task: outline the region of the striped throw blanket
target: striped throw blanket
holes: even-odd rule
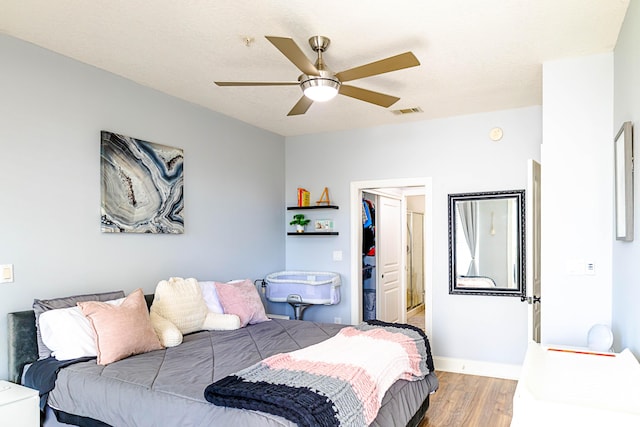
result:
[[[375,419],[386,391],[397,379],[414,380],[421,379],[434,369],[428,339],[421,330],[410,325],[386,323],[374,320],[357,326],[344,328],[335,336],[315,345],[296,351],[274,355],[256,364],[217,381],[206,388],[204,398],[215,405],[262,411],[284,417],[302,426],[367,426]]]

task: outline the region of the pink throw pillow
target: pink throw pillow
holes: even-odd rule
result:
[[[225,314],[235,314],[240,318],[241,328],[249,324],[254,324],[269,320],[265,312],[263,304],[257,291],[251,280],[247,279],[245,280],[225,283],[217,282],[214,283],[218,297],[223,308]]]
[[[120,306],[111,305],[103,302],[93,301],[76,303],[89,320],[96,336],[97,360],[98,365],[106,365],[133,355],[161,349],[163,348],[151,324],[149,314],[142,289],[138,289],[126,297]]]

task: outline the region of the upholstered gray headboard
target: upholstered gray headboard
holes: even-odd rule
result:
[[[9,381],[19,384],[21,379],[22,371],[25,365],[33,362],[38,359],[38,351],[36,333],[35,312],[32,310],[8,313],[8,346],[9,352],[8,356],[9,372]]]
[[[8,314],[8,369],[9,381],[20,384],[22,375],[25,365],[32,363],[38,359],[38,351],[36,333],[35,313],[32,309],[27,311],[13,312]],[[144,295],[149,308],[153,301],[153,294]]]

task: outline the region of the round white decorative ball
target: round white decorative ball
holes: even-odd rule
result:
[[[611,329],[607,325],[601,324],[596,324],[590,328],[588,335],[588,349],[596,351],[610,351],[613,343],[613,335]]]

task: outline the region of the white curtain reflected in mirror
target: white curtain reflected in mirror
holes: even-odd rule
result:
[[[456,204],[460,227],[456,226],[458,231],[463,231],[456,234],[463,234],[468,251],[466,251],[470,259],[467,270],[466,276],[478,276],[478,269],[476,265],[478,230],[477,224],[478,220],[478,203],[475,201],[466,201]],[[461,248],[461,252],[465,252],[464,249]]]
[[[449,195],[449,242],[450,272],[450,294],[479,294],[525,296],[523,261],[524,239],[524,190],[511,191],[457,194]]]

